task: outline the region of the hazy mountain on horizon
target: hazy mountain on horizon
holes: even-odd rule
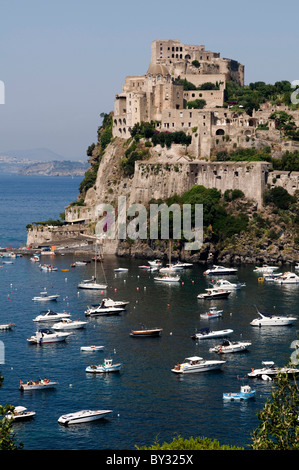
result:
[[[16,158],[17,160],[21,160],[25,159],[27,160],[39,162],[44,161],[42,162],[55,161],[60,161],[69,160],[63,156],[52,151],[52,150],[45,148],[37,148],[33,149],[20,149],[16,150],[0,151],[0,156],[6,156],[12,158]]]

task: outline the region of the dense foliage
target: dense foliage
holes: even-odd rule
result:
[[[268,398],[262,411],[258,413],[258,418],[260,422],[259,427],[253,432],[252,439],[252,448],[255,450],[299,450],[299,424],[298,420],[299,400],[299,389],[295,377],[290,378],[285,374],[278,374],[274,379],[274,384],[276,388],[274,388],[270,398]]]
[[[277,82],[273,85],[260,81],[251,83],[247,86],[242,87],[235,82],[231,81],[226,82],[225,99],[226,104],[231,106],[234,105],[241,107],[250,115],[252,115],[252,111],[260,109],[260,105],[268,101],[274,104],[291,106],[290,98],[293,90],[292,91],[291,83],[287,81],[283,81]]]
[[[96,181],[98,169],[101,158],[104,153],[106,148],[112,139],[112,127],[113,125],[112,114],[101,113],[102,120],[102,125],[98,129],[98,141],[99,155],[95,164],[86,172],[84,177],[79,186],[80,194],[84,195],[89,188],[93,187]],[[87,150],[87,155],[91,156],[95,148],[95,144],[91,144]]]
[[[180,450],[184,451],[195,450],[213,450],[211,451],[220,450],[244,450],[243,448],[225,445],[221,445],[217,440],[212,440],[204,437],[200,437],[185,439],[181,437],[178,437],[173,439],[170,443],[166,443],[160,444],[156,441],[152,446],[148,447],[137,447],[138,450]]]
[[[15,434],[12,428],[13,420],[7,418],[6,415],[9,411],[11,411],[15,408],[11,405],[6,405],[4,406],[0,405],[0,450],[19,450],[23,448],[23,444],[22,443],[18,445],[15,442]],[[3,384],[3,378],[4,377],[0,376],[0,389]]]
[[[168,132],[160,132],[156,130],[154,122],[143,122],[139,123],[136,123],[131,131],[131,135],[137,143],[141,138],[150,139],[153,145],[153,146],[160,145],[164,147],[170,148],[172,144],[190,145],[191,143],[192,137],[187,135],[184,131]]]
[[[299,150],[292,151],[294,152],[287,151],[283,154],[281,158],[273,158],[271,154],[271,148],[267,146],[262,149],[250,148],[240,148],[230,152],[226,151],[221,151],[217,152],[215,157],[216,161],[265,161],[271,163],[274,170],[287,171],[299,171]]]

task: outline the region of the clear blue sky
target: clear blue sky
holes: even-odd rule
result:
[[[125,76],[146,73],[149,64],[151,42],[156,39],[177,39],[186,44],[205,44],[206,49],[220,53],[222,57],[232,58],[245,65],[245,83],[261,80],[270,83],[280,80],[299,80],[298,41],[298,1],[252,1],[248,2],[215,0],[209,1],[190,0],[186,2],[174,0],[129,1],[72,0],[0,0],[0,78],[5,84],[5,104],[0,106],[0,152],[13,149],[27,149],[44,147],[73,160],[86,160],[86,150],[89,144],[96,141],[97,129],[101,121],[99,114],[113,110],[115,94],[120,92]]]

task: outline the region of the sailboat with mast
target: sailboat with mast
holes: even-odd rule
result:
[[[97,257],[97,239],[95,242],[95,260],[94,264],[95,268],[94,277],[93,275],[91,279],[82,281],[78,284],[78,288],[84,289],[95,290],[100,290],[107,289],[108,285],[106,279],[104,269],[103,270],[104,277],[105,279],[105,283],[101,283],[97,282],[97,261],[96,263]]]
[[[173,269],[173,267],[171,264],[171,240],[169,240],[169,267],[167,268],[162,268],[159,270],[162,275],[160,276],[154,277],[155,282],[156,281],[173,282],[179,282],[180,280],[180,276],[175,272],[178,270]]]

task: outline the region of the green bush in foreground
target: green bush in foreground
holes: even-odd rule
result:
[[[137,447],[137,450],[186,450],[184,451],[193,450],[244,450],[244,448],[225,445],[220,445],[218,441],[209,439],[204,437],[200,437],[185,439],[179,436],[178,438],[174,438],[171,443],[166,443],[160,444],[156,441],[152,446],[148,447]]]

